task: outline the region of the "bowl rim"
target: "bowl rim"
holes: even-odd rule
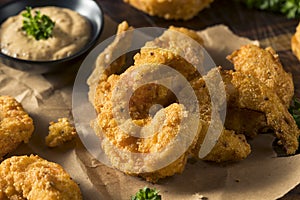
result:
[[[69,56],[54,60],[29,60],[13,57],[3,53],[0,49],[0,57],[4,57],[6,59],[13,61],[22,62],[25,64],[52,64],[69,61],[81,56],[94,46],[102,32],[104,28],[104,13],[102,8],[98,2],[94,0],[83,0],[92,2],[96,4],[99,11],[100,19],[100,25],[96,34],[91,36],[91,40],[78,51],[73,54]],[[14,0],[3,4],[0,6],[0,10],[10,5],[19,3],[23,0]],[[69,9],[74,11],[78,13],[87,19],[92,26],[91,20],[88,17],[84,16],[74,9],[68,8]],[[4,21],[8,19],[8,17],[1,22],[0,23],[0,27]],[[63,7],[61,6],[56,6],[59,7]],[[91,35],[93,32],[92,30]],[[74,0],[77,1],[79,0]],[[32,6],[35,7],[37,6]],[[20,12],[22,11],[21,9]],[[13,16],[15,15],[10,15]]]

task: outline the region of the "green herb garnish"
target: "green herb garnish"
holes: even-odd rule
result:
[[[134,194],[136,195],[131,197],[131,200],[161,200],[161,195],[157,194],[160,192],[154,188],[155,189],[151,189],[147,187],[143,187],[145,188],[139,190],[136,194]]]
[[[294,98],[292,102],[292,104],[289,109],[289,111],[295,120],[295,121],[297,125],[299,129],[300,127],[300,100],[296,98]],[[300,145],[298,149],[296,152],[296,154],[300,153]],[[300,136],[298,139],[298,140],[300,144]]]
[[[22,30],[25,31],[28,36],[32,36],[33,37],[37,40],[43,39],[45,40],[52,36],[52,32],[55,24],[49,17],[45,15],[41,15],[40,11],[35,11],[35,16],[32,16],[31,12],[32,8],[30,7],[26,7],[26,10],[23,14],[22,12],[23,19],[23,23]]]
[[[249,8],[256,8],[258,9],[271,11],[275,12],[279,12],[285,15],[289,18],[296,18],[300,17],[300,0],[239,0],[245,3]]]
[[[300,100],[296,98],[294,98],[292,104],[289,109],[289,111],[295,120],[297,125],[298,125],[299,129],[300,127]]]

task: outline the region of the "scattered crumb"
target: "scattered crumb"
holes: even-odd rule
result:
[[[57,122],[50,122],[49,129],[49,133],[47,137],[46,135],[45,141],[47,146],[52,147],[56,147],[64,143],[73,139],[77,134],[75,127],[69,122],[68,118],[59,118]]]
[[[194,194],[193,197],[195,197],[195,200],[208,200],[208,197],[206,197],[198,193]]]

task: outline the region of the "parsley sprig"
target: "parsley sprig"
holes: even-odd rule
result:
[[[149,187],[144,187],[144,188],[139,190],[135,195],[136,196],[132,196],[131,200],[161,200],[161,195],[159,195],[159,191],[154,188],[155,189],[147,188]]]
[[[300,100],[296,98],[294,98],[292,104],[289,109],[289,111],[295,120],[297,125],[298,125],[299,129],[300,127]]]
[[[239,0],[245,3],[249,8],[256,8],[258,9],[271,11],[275,12],[279,12],[285,15],[289,18],[299,18],[300,16],[300,0]]]
[[[26,7],[26,11],[22,13],[23,19],[23,24],[22,29],[28,36],[32,36],[33,37],[37,40],[43,39],[45,40],[52,36],[52,32],[55,25],[55,21],[54,23],[47,15],[43,15],[39,12],[41,11],[35,11],[35,16],[32,16],[31,10],[33,9],[30,7]]]
[[[294,98],[292,102],[292,104],[289,109],[289,111],[295,120],[295,121],[297,125],[299,129],[300,127],[300,100],[296,98]],[[299,147],[296,153],[296,154],[300,153],[300,147]],[[298,140],[300,144],[300,136],[298,139]]]

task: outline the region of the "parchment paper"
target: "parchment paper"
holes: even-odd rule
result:
[[[200,199],[204,197],[211,199],[274,199],[282,196],[295,186],[300,183],[300,155],[288,157],[277,157],[272,148],[273,136],[267,135],[261,135],[251,142],[253,152],[246,160],[237,163],[225,165],[220,165],[199,161],[190,160],[183,173],[163,180],[157,184],[153,185],[139,178],[125,175],[121,172],[107,167],[93,159],[78,139],[61,147],[52,149],[45,146],[44,139],[48,132],[48,123],[60,117],[68,117],[72,120],[72,84],[76,74],[76,68],[65,72],[45,75],[32,75],[6,67],[0,64],[0,94],[15,96],[34,119],[35,127],[35,132],[29,143],[22,145],[10,155],[37,154],[44,158],[61,164],[79,185],[85,199],[89,200],[128,199],[142,187],[146,186],[158,188],[164,199]],[[247,39],[238,37],[232,34],[226,26],[216,26],[200,32],[204,39],[206,48],[218,65],[230,67],[224,56],[236,49],[242,44],[252,42]],[[117,24],[106,17],[104,31],[99,41],[115,33]]]

